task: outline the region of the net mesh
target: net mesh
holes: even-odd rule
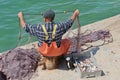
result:
[[[24,16],[27,23],[34,24],[39,24],[37,23],[44,24],[43,16],[40,14],[25,14],[25,16]],[[62,11],[64,12],[56,12],[54,23],[55,21],[55,23],[62,22],[66,21],[66,20],[70,19],[71,16],[73,12],[72,11],[68,12],[66,11]],[[27,33],[22,29],[21,30],[21,40],[19,42],[20,44],[18,45],[23,45],[27,44],[31,42],[37,41],[37,38],[31,35],[30,35]],[[72,30],[76,28],[77,28],[77,21],[74,21],[74,23],[70,30]],[[67,37],[66,35],[65,37]]]
[[[34,49],[29,49],[15,48],[15,49],[5,52],[0,56],[0,73],[4,73],[3,74],[7,77],[5,77],[1,74],[0,75],[1,77],[2,75],[3,80],[30,80],[30,79],[37,68],[38,67],[38,63],[40,60],[40,56],[36,50]]]
[[[112,37],[109,31],[103,30],[101,30],[93,32],[89,30],[87,30],[83,33],[80,32],[81,28],[80,30],[80,20],[78,16],[78,19],[75,20],[72,26],[66,33],[66,34],[63,35],[63,38],[69,38],[71,42],[71,45],[69,49],[68,53],[75,52],[77,52],[81,53],[81,51],[85,50],[90,47],[95,45],[91,44],[85,44],[88,43],[95,42],[99,40],[103,41],[103,42],[95,46],[99,46],[102,45],[106,42],[108,42],[106,43],[112,42]],[[43,17],[43,16],[37,14],[36,16],[35,14],[29,15],[31,14],[27,15],[26,14],[25,18],[27,21],[27,23],[36,24],[41,23],[39,24],[44,24]],[[65,11],[61,12],[57,12],[56,15],[55,20],[53,20],[57,23],[58,22],[63,22],[69,19],[71,16],[73,12],[70,12]],[[22,40],[20,43],[24,44],[28,43],[27,44],[32,42],[37,40],[36,39],[36,38],[24,32]],[[106,41],[105,40],[107,35],[108,37],[109,35],[110,40]],[[80,47],[82,46],[86,47],[85,49]],[[28,37],[28,38],[25,37],[29,36]],[[79,35],[78,33],[79,30]],[[104,40],[103,38],[104,36]]]
[[[0,76],[3,76],[3,74],[6,76],[3,80],[30,80],[30,79],[38,66],[38,62],[39,62],[41,57],[40,56],[34,47],[31,49],[27,49],[27,45],[25,49],[20,48],[16,48],[4,53],[1,55],[0,56]],[[99,40],[103,40],[102,46],[105,42],[110,43],[108,42],[112,42],[112,39],[109,31],[104,30],[100,30],[98,31],[92,32],[88,30],[87,29],[84,33],[80,33],[80,35],[78,35],[78,24],[80,23],[76,18],[73,25],[69,30],[63,37],[64,38],[68,38],[71,42],[71,44],[68,53],[74,52],[76,51],[78,46],[83,46],[87,44],[85,43],[89,43],[94,42]],[[25,18],[27,21],[27,23],[35,24],[39,23],[44,24],[43,19],[43,17],[39,15],[26,15]],[[26,31],[23,30],[21,31],[22,35],[21,40],[19,40],[20,45],[18,46],[30,43],[37,40],[36,39],[36,38],[32,36],[28,36],[30,35],[24,32]],[[55,21],[58,22],[62,21],[63,22],[69,18],[72,13],[73,12],[66,13],[62,12],[64,13],[56,14],[56,16]],[[78,50],[83,51],[81,50],[85,50],[80,47]],[[78,37],[80,38],[80,42],[78,44]],[[106,38],[110,38],[110,40],[107,40],[106,42]],[[0,79],[2,80],[3,77]],[[89,47],[85,48],[87,49]],[[73,30],[74,29],[76,30]]]

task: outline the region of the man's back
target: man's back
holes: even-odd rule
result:
[[[45,23],[44,26],[48,34],[48,40],[44,39],[46,38],[46,35],[43,28],[42,27],[44,25],[39,24],[36,25],[26,24],[25,30],[31,34],[37,37],[39,42],[39,46],[41,46],[43,42],[45,42],[49,44],[51,44],[52,41],[56,41],[58,48],[60,46],[61,40],[64,33],[71,27],[73,23],[72,19],[70,19],[65,22],[61,23],[47,22]],[[54,26],[56,23],[57,27],[55,33],[55,37],[53,40],[52,36],[52,33],[54,29]]]

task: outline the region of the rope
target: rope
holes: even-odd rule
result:
[[[79,16],[77,16],[77,24],[78,28],[77,41],[76,50],[79,54],[81,52],[80,48],[81,49],[80,41],[80,36],[81,38],[80,33],[81,27],[80,29],[81,26],[80,25]]]
[[[64,14],[75,11],[73,10],[69,11],[67,11],[55,12],[55,14],[59,14],[64,13]],[[38,13],[31,14],[27,13],[24,13],[24,15],[39,15],[43,16],[43,12]]]
[[[19,21],[19,29],[18,38],[18,42],[15,48],[20,46],[22,37],[22,31],[20,23],[20,19],[18,17]],[[31,35],[28,35],[28,39],[25,44],[29,44],[31,41]],[[27,50],[27,45],[26,48]]]
[[[18,42],[16,47],[20,46],[21,38],[22,38],[21,29],[20,23],[20,19],[18,17],[19,21],[19,31],[18,38]]]

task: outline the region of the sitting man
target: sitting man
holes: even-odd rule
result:
[[[52,10],[48,10],[43,13],[44,21],[45,22],[44,25],[39,24],[35,25],[28,24],[25,22],[23,13],[21,12],[18,13],[18,18],[19,16],[20,20],[21,27],[25,29],[25,31],[37,37],[38,41],[38,49],[39,53],[43,55],[45,57],[44,64],[44,68],[51,69],[56,68],[56,66],[58,62],[58,57],[67,53],[68,50],[70,45],[70,41],[67,39],[62,39],[63,34],[65,34],[72,25],[74,21],[79,14],[79,10],[75,10],[70,19],[65,22],[61,23],[55,23],[54,20],[55,16],[55,12]]]

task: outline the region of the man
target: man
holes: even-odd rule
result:
[[[70,45],[70,41],[68,39],[64,39],[62,40],[63,33],[64,35],[72,25],[74,21],[79,14],[79,10],[75,10],[70,19],[65,22],[61,23],[55,23],[54,20],[55,16],[55,12],[52,10],[48,10],[43,13],[44,21],[45,22],[44,25],[39,24],[35,25],[28,24],[25,22],[23,13],[21,12],[18,13],[18,18],[19,16],[20,20],[21,27],[25,29],[26,31],[27,32],[31,34],[32,35],[36,36],[38,40],[38,50],[40,54],[41,54],[49,60],[50,58],[51,57],[55,59],[56,59],[56,57],[66,54],[68,50]],[[53,68],[53,67],[54,66],[50,67]],[[55,60],[54,63],[56,62]]]

